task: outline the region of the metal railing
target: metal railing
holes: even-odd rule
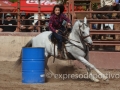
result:
[[[69,0],[69,9],[72,5],[72,11],[69,13],[73,15],[76,14],[89,14],[89,18],[87,19],[90,25],[90,32],[91,36],[96,36],[101,35],[105,36],[103,35],[113,35],[115,38],[113,39],[97,39],[93,40],[93,43],[94,47],[97,46],[103,47],[104,46],[115,46],[113,47],[119,46],[120,49],[120,31],[120,30],[115,29],[117,30],[103,30],[105,29],[101,30],[98,30],[92,29],[92,24],[120,24],[120,19],[92,19],[92,14],[103,13],[120,13],[120,11],[92,11],[91,8],[91,2],[90,5],[90,10],[88,11],[74,11],[74,5],[76,4],[73,2],[77,0]],[[74,19],[74,16],[72,16],[72,23],[73,23],[78,19]],[[119,38],[116,39],[116,37],[117,35]],[[76,1],[81,1],[82,3],[82,0],[78,0]],[[115,51],[118,49],[113,50]]]
[[[71,18],[70,15],[72,15],[72,23],[74,23],[77,19],[74,18],[74,14],[79,14],[88,13],[89,15],[88,21],[90,25],[90,32],[91,36],[98,35],[105,35],[107,34],[117,36],[115,35],[120,35],[120,30],[111,30],[113,31],[109,30],[98,30],[92,29],[92,24],[104,24],[102,23],[106,24],[104,23],[110,24],[110,23],[114,24],[118,24],[120,23],[120,19],[92,19],[92,14],[101,13],[120,13],[120,11],[101,11],[103,12],[99,11],[93,11],[92,12],[91,7],[89,11],[74,11],[74,1],[81,1],[79,0],[68,0],[68,2],[66,4],[67,11],[66,14],[67,14],[69,18]],[[114,46],[118,45],[119,47],[120,43],[120,40],[115,38],[116,39],[105,40],[99,39],[101,40],[93,40],[94,44],[93,42],[93,45],[98,46],[103,46],[101,45],[110,46]],[[16,9],[17,9],[17,12],[10,12],[10,13],[14,14],[16,13],[17,15],[17,17],[16,22],[17,20],[18,33],[20,30],[20,19],[21,21],[20,16],[20,12],[21,14],[20,7],[21,9],[20,4],[20,0],[18,0],[18,5]],[[45,25],[40,25],[41,23],[40,24],[41,19],[40,16],[41,18],[40,14],[41,12],[40,8],[41,8],[40,4],[40,0],[39,0],[38,7],[38,12],[37,11],[36,13],[38,13],[38,17],[37,21],[38,19],[38,23],[37,27],[39,28],[38,31],[39,33],[40,31],[40,27]],[[9,13],[7,12],[0,12],[1,13]],[[35,12],[26,12],[29,13],[35,13]],[[43,12],[46,13],[52,13],[50,12]],[[35,19],[28,19],[31,20],[37,20]],[[90,3],[90,8],[91,6],[91,1]],[[31,8],[35,8],[33,7],[28,7]],[[87,0],[85,1],[89,1],[91,0]],[[50,19],[46,19],[44,20],[48,20]],[[24,7],[28,8],[25,6],[24,6]],[[82,0],[84,1],[86,0]],[[36,26],[35,24],[34,26]]]

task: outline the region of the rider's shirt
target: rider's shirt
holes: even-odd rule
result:
[[[4,33],[5,32],[14,32],[15,31],[17,26],[17,22],[14,20],[9,20],[11,21],[5,20],[2,27]],[[6,25],[8,26],[3,26]]]
[[[57,30],[61,28],[62,26],[62,24],[64,20],[68,22],[66,23],[70,23],[70,20],[64,15],[66,14],[61,13],[63,14],[58,15],[58,16],[54,14],[51,15],[49,22],[49,27],[52,32],[56,32],[54,31]]]

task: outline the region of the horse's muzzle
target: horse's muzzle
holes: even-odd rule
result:
[[[93,43],[87,43],[88,46],[91,47]]]

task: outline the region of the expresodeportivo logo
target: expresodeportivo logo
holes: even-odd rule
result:
[[[89,78],[90,76],[88,73],[84,74],[55,74],[47,73],[44,75],[48,78],[63,79],[61,80],[70,79],[76,79]],[[110,72],[105,74],[109,79],[113,78],[111,79],[116,78],[116,79],[120,78],[120,73],[118,74],[119,73],[113,74],[112,75]],[[101,76],[97,74],[93,74],[94,77],[97,78],[101,78]]]

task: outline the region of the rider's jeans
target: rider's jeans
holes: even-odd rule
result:
[[[59,31],[57,34],[56,32],[53,32],[53,36],[57,39],[57,42],[58,42],[58,50],[61,50],[62,49],[62,42],[63,42],[64,38],[62,37],[62,32],[64,32],[65,31],[65,28],[62,28],[60,29],[61,31]],[[61,32],[61,31],[63,31]]]

